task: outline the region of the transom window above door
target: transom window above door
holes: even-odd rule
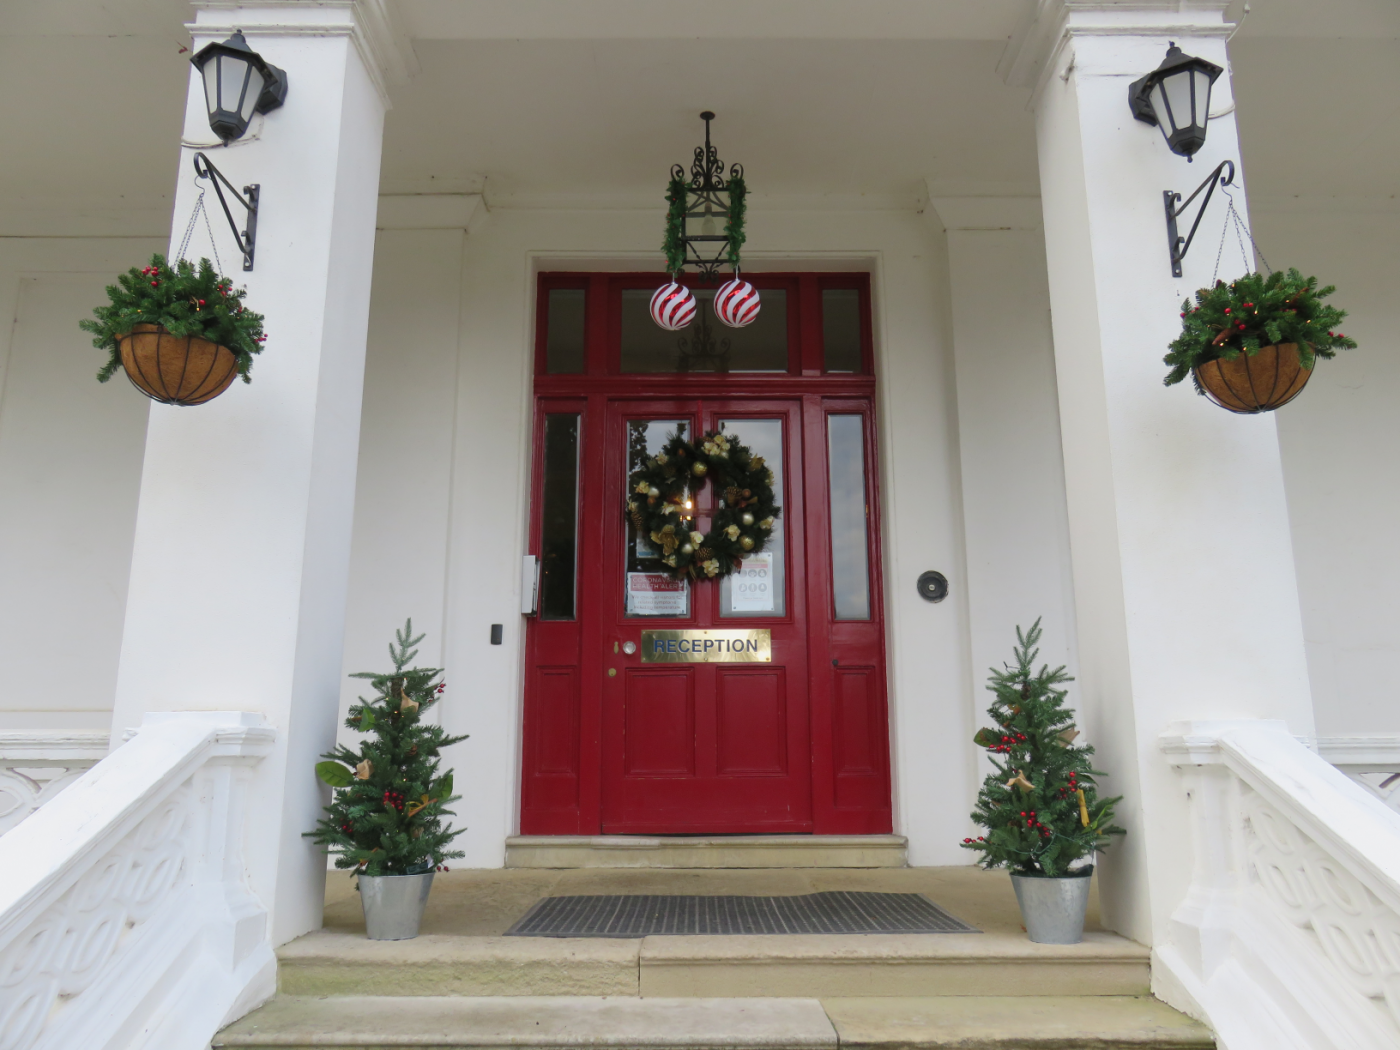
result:
[[[711,308],[717,285],[690,284],[699,305],[694,322],[680,331],[666,331],[653,322],[649,309],[651,295],[669,279],[663,274],[547,273],[540,275],[537,308],[536,377],[701,375],[794,376],[869,376],[873,371],[869,277],[863,273],[801,274],[744,274],[760,292],[762,306],[757,320],[744,328],[730,328],[720,322]]]

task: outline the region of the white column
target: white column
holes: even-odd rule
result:
[[[1163,388],[1161,357],[1179,327],[1179,303],[1211,277],[1227,203],[1218,192],[1185,265],[1185,278],[1171,278],[1161,193],[1168,188],[1188,194],[1222,159],[1240,157],[1233,114],[1210,121],[1207,143],[1192,164],[1170,153],[1158,129],[1132,119],[1127,98],[1129,83],[1160,63],[1171,40],[1187,52],[1226,67],[1224,0],[1115,3],[1108,0],[1041,0],[1004,60],[1010,80],[1033,86],[1078,628],[1079,664],[1078,703],[1110,792],[1125,795],[1120,821],[1130,833],[1103,858],[1101,892],[1106,923],[1144,943],[1159,942],[1191,879],[1190,830],[1182,784],[1157,751],[1156,738],[1172,720],[1277,717],[1298,735],[1312,732],[1313,718],[1275,419],[1228,414],[1184,386]],[[1214,108],[1219,112],[1232,100],[1228,71],[1215,85]],[[1244,264],[1237,248],[1221,265],[1225,280],[1241,272]]]
[[[246,274],[212,192],[207,197],[225,273],[248,288],[248,307],[266,315],[267,341],[247,387],[240,382],[208,405],[188,409],[154,405],[150,415],[113,725],[116,739],[150,710],[235,710],[261,712],[276,729],[276,748],[254,775],[248,800],[247,856],[252,889],[272,913],[274,945],[320,925],[325,856],[301,836],[314,825],[324,800],[313,773],[314,762],[334,742],[385,97],[374,32],[359,21],[358,6],[346,3],[233,7],[211,3],[193,27],[195,50],[240,28],[251,46],[290,78],[286,102],[232,148],[205,150],[235,185],[261,184],[255,270]],[[177,249],[195,198],[190,148],[180,151],[171,251]],[[183,135],[187,141],[210,141],[201,81],[191,70]],[[207,253],[207,234],[191,243],[191,256]]]

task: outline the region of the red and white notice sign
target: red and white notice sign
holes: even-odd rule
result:
[[[688,583],[664,573],[627,573],[627,611],[629,615],[652,616],[685,616],[688,612]]]

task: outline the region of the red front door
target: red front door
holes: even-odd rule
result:
[[[769,315],[762,330],[723,335],[699,329],[672,345],[636,321],[637,305],[659,279],[634,275],[548,275],[541,281],[533,545],[541,560],[540,605],[527,630],[522,817],[523,833],[887,832],[890,828],[887,727],[880,606],[867,286],[861,274],[757,278]],[[646,537],[638,536],[623,516],[627,476],[678,430],[691,438],[717,430],[746,444],[772,467],[781,515],[768,549],[726,580],[674,581]],[[765,631],[772,658],[764,661],[655,663],[643,659],[653,631]],[[708,484],[695,493],[696,528],[706,530],[718,496]],[[666,371],[672,352],[687,371]]]
[[[812,824],[807,641],[804,533],[788,524],[804,521],[800,400],[729,400],[681,401],[617,400],[610,402],[605,451],[608,488],[624,493],[626,476],[679,429],[690,436],[719,431],[746,444],[772,467],[781,514],[768,548],[738,576],[719,581],[673,581],[646,538],[627,528],[620,499],[604,507],[605,530],[625,541],[605,545],[600,614],[606,625],[603,689],[603,830],[610,833],[644,832],[811,831]],[[768,630],[772,660],[760,663],[645,663],[646,631],[707,628]],[[717,498],[712,485],[697,491],[695,528],[705,532]]]

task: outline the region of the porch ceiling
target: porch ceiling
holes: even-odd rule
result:
[[[712,0],[703,19],[682,0],[400,0],[399,13],[420,60],[420,75],[394,90],[385,139],[384,187],[387,192],[485,192],[494,205],[655,205],[671,163],[687,161],[700,136],[699,109],[716,110],[715,141],[724,160],[745,163],[759,208],[801,198],[857,207],[914,207],[928,179],[936,192],[950,195],[1036,193],[1037,178],[1033,123],[1025,92],[1003,85],[994,68],[1025,0]],[[182,0],[10,0],[0,5],[0,91],[12,103],[0,109],[0,233],[33,232],[45,214],[63,214],[66,232],[76,232],[84,215],[144,213],[142,232],[158,232],[169,200],[187,68],[191,6]],[[1395,199],[1400,184],[1400,4],[1385,0],[1252,0],[1253,12],[1231,45],[1246,171],[1255,198]]]
[[[1003,40],[493,40],[417,42],[420,76],[398,93],[386,126],[385,189],[408,192],[485,187],[489,202],[656,204],[672,163],[688,163],[703,133],[698,111],[714,109],[713,139],[725,162],[743,162],[756,195],[840,198],[845,203],[911,207],[918,202],[926,176],[948,184],[952,193],[1037,192],[1037,160],[1027,92],[1006,87],[994,71]]]

